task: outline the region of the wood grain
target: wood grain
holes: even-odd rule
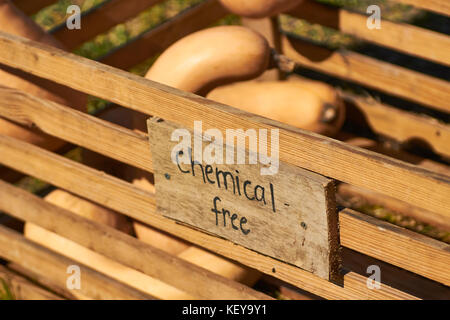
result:
[[[0,280],[5,281],[12,293],[15,300],[62,300],[62,298],[49,291],[37,286],[25,278],[19,275],[5,267],[0,264]],[[0,286],[0,290],[4,290],[2,286]]]
[[[446,0],[394,0],[394,1],[414,6],[418,8],[419,8],[436,12],[445,15],[450,16],[450,3]]]
[[[172,44],[186,35],[207,27],[223,17],[228,13],[216,0],[207,0],[190,9],[183,12],[150,30],[124,46],[120,47],[101,58],[99,60],[108,65],[125,70],[130,68],[146,60],[163,51]]]
[[[4,158],[0,158],[1,163],[8,162],[7,165],[27,174],[43,180],[98,203],[112,209],[133,217],[139,220],[145,221],[147,216],[147,212],[155,212],[155,206],[154,194],[148,192],[124,181],[82,164],[54,154],[3,135],[0,139],[0,148],[1,154],[9,154],[9,156]],[[97,192],[100,188],[101,192]]]
[[[147,121],[154,168],[157,212],[162,215],[206,231],[258,252],[297,266],[322,278],[337,281],[339,277],[339,246],[338,223],[335,200],[335,182],[322,176],[282,162],[278,164],[277,171],[270,175],[261,175],[261,169],[269,167],[260,163],[250,164],[248,152],[241,146],[233,144],[235,160],[238,153],[245,154],[245,164],[209,164],[206,159],[198,160],[198,165],[193,166],[195,154],[199,151],[196,140],[200,140],[202,151],[212,145],[222,148],[221,157],[225,160],[228,144],[220,142],[205,142],[202,135],[190,130],[188,139],[193,151],[182,149],[183,153],[189,157],[188,163],[178,165],[172,162],[171,156],[178,143],[172,139],[172,132],[187,130],[173,123],[154,118]],[[215,157],[221,151],[215,150]],[[214,141],[210,136],[207,140]]]
[[[7,263],[7,268],[28,279],[42,287],[47,288],[58,295],[68,300],[90,300],[91,298],[82,295],[75,290],[71,290],[66,287],[57,286],[59,285],[47,275],[41,275],[37,274],[31,270],[27,269],[20,265],[13,262]]]
[[[78,195],[146,223],[156,228],[179,237],[224,256],[265,273],[272,275],[320,296],[330,299],[406,299],[414,298],[388,286],[380,290],[369,290],[366,285],[366,278],[356,274],[349,273],[344,276],[344,288],[340,287],[301,269],[235,244],[227,240],[210,235],[177,223],[172,220],[162,217],[155,212],[154,194],[143,191],[126,182],[117,186],[118,180],[74,162],[43,150],[38,152],[36,147],[15,141],[7,149],[8,154],[17,155],[17,158],[11,159],[11,165],[26,173],[48,181],[59,187],[67,189]],[[21,152],[10,147],[22,145]],[[4,141],[0,141],[0,146],[5,146]]]
[[[107,31],[116,25],[121,23],[135,16],[144,10],[163,1],[161,0],[109,0],[101,4],[82,14],[81,21],[82,21],[82,25],[81,29],[70,30],[66,27],[65,23],[61,25],[56,29],[52,31],[53,36],[57,38],[69,50],[73,50],[84,42],[89,40]]]
[[[344,267],[347,270],[351,270],[361,275],[369,276],[372,272],[367,272],[368,266],[375,265],[380,268],[381,278],[382,285],[387,284],[412,295],[417,296],[425,300],[446,300],[450,299],[450,287],[423,277],[385,262],[344,247],[342,253],[343,257]]]
[[[357,37],[361,39],[394,49],[404,53],[445,65],[450,65],[450,58],[447,53],[450,49],[450,37],[444,34],[425,29],[404,23],[393,22],[386,20],[381,20],[381,30],[372,30],[367,27],[367,16],[344,9],[321,4],[312,0],[306,0],[302,4],[287,13],[295,17],[307,20],[308,22],[315,23],[340,30],[340,31]]]
[[[431,108],[445,112],[450,112],[450,107],[448,103],[450,96],[450,83],[446,81],[382,61],[358,53],[343,49],[334,51],[314,45],[302,40],[284,36],[282,40],[283,53],[290,58],[299,64],[310,68],[348,80],[409,100],[419,103]]]
[[[192,128],[195,120],[202,119],[204,129],[215,128],[221,130],[239,128],[243,129],[280,128],[280,160],[350,184],[367,188],[442,214],[450,217],[450,184],[449,179],[426,170],[374,153],[350,146],[332,139],[291,127],[226,106],[199,97],[104,65],[90,60],[24,39],[0,33],[0,63],[5,63],[46,78],[58,81],[77,89],[142,112]]]
[[[346,247],[408,270],[449,286],[450,284],[450,274],[447,269],[450,264],[450,245],[430,238],[408,230],[360,213],[346,208],[340,215],[341,237],[341,244]],[[358,235],[363,232],[364,236]]]
[[[147,154],[149,149],[147,135],[142,133],[126,129],[122,127],[48,100],[41,99],[16,89],[0,86],[0,116],[24,125],[36,127],[44,132],[110,157],[147,171],[152,171],[152,165],[151,158],[138,156],[140,154]]]
[[[443,163],[428,159],[408,152],[401,149],[396,148],[396,145],[392,146],[390,142],[378,142],[374,140],[349,134],[345,132],[341,132],[337,138],[342,141],[351,145],[367,149],[393,158],[419,166],[427,169],[437,173],[443,175],[450,177],[450,166]]]
[[[1,193],[0,198],[1,209],[18,218],[37,225],[86,247],[105,256],[160,280],[201,298],[208,299],[269,299],[269,297],[236,282],[227,279],[142,242],[137,239],[103,224],[92,221],[49,203],[27,192],[7,184],[0,182]]]
[[[365,201],[370,204],[382,206],[389,210],[399,213],[403,215],[431,225],[443,230],[450,231],[450,220],[446,217],[441,216],[435,213],[417,207],[411,204],[406,203],[387,196],[364,189],[346,184],[340,184],[338,187],[338,194],[343,197],[350,200],[352,197],[356,197]]]
[[[69,265],[76,265],[80,266],[82,277],[82,285],[79,291],[81,294],[91,298],[100,300],[105,299],[151,299],[153,298],[134,289],[101,274],[73,260],[67,258],[32,242],[26,239],[18,233],[0,225],[0,256],[5,259],[16,263],[24,267],[32,270],[36,273],[45,277],[49,277],[61,287],[66,289],[66,283],[68,275],[66,272]]]
[[[348,94],[343,94],[344,98],[355,107],[358,114],[349,113],[349,117],[352,122],[363,126],[368,125],[375,133],[392,138],[401,143],[414,145],[414,143],[418,144],[427,145],[435,152],[450,158],[450,144],[447,142],[450,141],[450,125],[441,122],[434,118],[401,110],[385,104],[372,100],[365,99]]]

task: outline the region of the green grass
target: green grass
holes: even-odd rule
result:
[[[306,39],[318,44],[327,46],[332,49],[344,48],[351,49],[360,46],[362,42],[349,35],[343,34],[337,30],[316,24],[309,23],[307,20],[294,18],[287,15],[281,15],[280,19],[282,31],[284,31]],[[399,22],[409,22],[421,16],[421,11],[409,6],[393,2],[382,0],[317,0],[317,2],[343,7],[347,9],[365,14],[367,7],[374,4],[380,6],[383,19]]]

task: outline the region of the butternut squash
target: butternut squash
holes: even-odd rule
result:
[[[237,263],[231,261],[181,240],[151,227],[135,221],[134,226],[137,237],[142,241],[163,250],[168,253],[175,255],[191,263],[232,280],[251,286],[259,279],[261,275],[258,271],[250,269]]]
[[[252,79],[260,75],[269,67],[270,55],[270,48],[265,38],[251,29],[239,26],[218,26],[193,33],[181,39],[164,51],[147,73],[146,78],[186,91],[203,95],[216,86],[234,82]]]
[[[248,28],[240,26],[218,26],[193,33],[177,41],[162,53],[145,75],[146,78],[185,91],[205,95],[215,87],[238,81],[248,80],[257,77],[269,68],[271,60],[271,50],[267,41],[262,35]],[[148,116],[140,114],[133,116],[133,129],[146,132],[146,120]],[[128,173],[138,179],[144,175],[140,170],[134,169]]]
[[[249,286],[253,286],[261,276],[260,272],[248,268],[234,262],[230,261],[215,254],[195,246],[192,246],[185,250],[178,255],[179,257],[196,265],[207,269],[215,273],[232,280],[240,282]]]
[[[307,80],[297,80],[293,81],[253,81],[237,83],[216,88],[207,95],[207,98],[219,102],[262,116],[275,120],[303,129],[326,135],[332,136],[338,132],[343,123],[345,116],[345,108],[343,103],[333,88],[323,83]]]
[[[58,189],[48,194],[45,198],[45,200],[53,204],[60,206],[88,219],[104,224],[128,234],[132,233],[131,223],[127,217],[112,211],[111,210],[98,205],[87,200],[82,199],[66,191]]]
[[[87,100],[86,95],[55,83],[6,66],[0,66],[0,84],[21,90],[36,96],[63,104],[80,110],[85,111]],[[0,31],[6,32],[57,47],[64,50],[62,45],[55,39],[43,30],[27,16],[15,7],[11,1],[4,0],[0,2]],[[64,144],[61,140],[18,125],[4,119],[0,119],[0,134],[8,135],[48,149],[55,150]]]
[[[192,296],[159,280],[121,264],[76,243],[31,223],[26,223],[24,232],[26,237],[56,252],[73,259],[113,278],[160,299],[195,299]],[[119,229],[127,231],[129,226],[124,222],[124,218],[109,210],[87,201],[61,190],[55,190],[46,197],[45,200],[69,210],[76,214]],[[72,293],[82,300],[88,298],[79,294],[76,289]]]
[[[238,26],[219,26],[202,30],[191,34],[177,41],[162,53],[145,75],[146,78],[181,90],[198,94],[204,96],[215,87],[235,82],[256,78],[269,68],[271,61],[271,50],[267,41],[263,36],[249,28]],[[137,130],[146,132],[146,115],[134,115],[133,120],[133,127]]]
[[[204,96],[215,87],[235,82],[256,78],[269,68],[271,60],[271,50],[267,41],[263,36],[249,28],[238,26],[219,26],[202,30],[191,34],[177,41],[162,53],[145,75],[146,78],[181,90],[198,94]],[[133,119],[133,127],[137,130],[146,132],[146,115],[135,115]]]
[[[291,9],[300,4],[304,0],[220,0],[221,4],[228,10],[232,13],[245,17],[252,18],[262,18],[274,16],[281,13]]]
[[[133,222],[135,233],[137,238],[144,242],[156,247],[164,251],[173,255],[178,255],[186,250],[191,247],[189,243],[162,232],[156,229],[146,225],[138,222]]]

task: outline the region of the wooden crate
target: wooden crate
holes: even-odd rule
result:
[[[279,123],[269,124],[261,119],[184,93],[123,71],[162,51],[181,37],[210,25],[228,13],[215,0],[207,0],[191,9],[185,11],[96,62],[0,32],[0,63],[70,87],[135,111],[162,118],[191,129],[195,120],[202,119],[204,128],[280,128],[280,160],[343,182],[341,192],[378,200],[424,221],[450,229],[450,168],[441,162],[401,152],[394,153],[371,140],[353,138],[343,142],[294,129]],[[0,136],[0,163],[18,172],[35,177],[87,199],[261,272],[284,283],[327,299],[450,299],[450,246],[445,243],[347,208],[339,210],[340,242],[343,248],[343,285],[335,284],[292,265],[181,224],[157,214],[154,194],[104,172],[7,136]],[[267,295],[175,257],[109,227],[92,222],[47,202],[2,180],[0,184],[0,210],[23,221],[31,222],[76,242],[96,252],[199,298],[214,299],[266,299]],[[369,87],[443,113],[450,113],[450,83],[443,80],[347,50],[331,51],[278,32],[275,19],[244,20],[244,24],[261,31],[276,48],[299,65]],[[13,89],[0,87],[0,116],[25,125],[34,126],[46,133],[131,166],[151,172],[153,168],[147,135]],[[98,298],[149,299],[153,297],[27,239],[21,233],[0,225],[0,257],[14,264],[15,269],[62,296],[72,298]],[[377,33],[364,28],[366,16],[307,0],[302,8],[288,14],[331,27],[365,40],[444,65],[450,65],[450,37],[406,24],[383,21],[383,27],[389,32]],[[450,126],[435,119],[348,94],[341,94],[360,112],[375,133],[403,143],[414,138],[425,140],[439,156],[450,157]],[[73,36],[64,28],[55,31],[56,37],[73,48],[159,2],[155,0],[111,0],[84,15],[85,26]],[[82,265],[85,284],[76,297],[66,291],[66,267],[73,264]],[[57,298],[14,274],[9,277],[14,286],[24,287],[22,298]],[[446,0],[425,1],[395,0],[446,15],[450,15],[450,8]],[[368,289],[366,267],[373,264],[383,268],[380,290]],[[36,0],[14,0],[29,15],[54,1]]]

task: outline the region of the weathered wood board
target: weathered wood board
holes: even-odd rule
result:
[[[320,175],[280,161],[278,172],[272,175],[261,175],[261,168],[268,166],[260,163],[249,164],[249,153],[247,149],[245,164],[222,164],[197,162],[192,159],[196,149],[201,145],[203,152],[208,145],[218,144],[214,138],[203,139],[204,135],[178,126],[169,122],[154,118],[148,120],[149,139],[154,168],[157,211],[162,215],[231,241],[253,250],[289,263],[332,281],[339,279],[339,254],[338,217],[335,206],[335,188],[334,181]],[[188,132],[190,148],[185,162],[179,159],[186,153],[179,152],[181,139],[175,135],[172,142],[172,134],[176,129]],[[223,143],[223,160],[228,146]],[[240,149],[239,145],[234,147],[235,157]],[[195,135],[202,140],[195,141]]]

